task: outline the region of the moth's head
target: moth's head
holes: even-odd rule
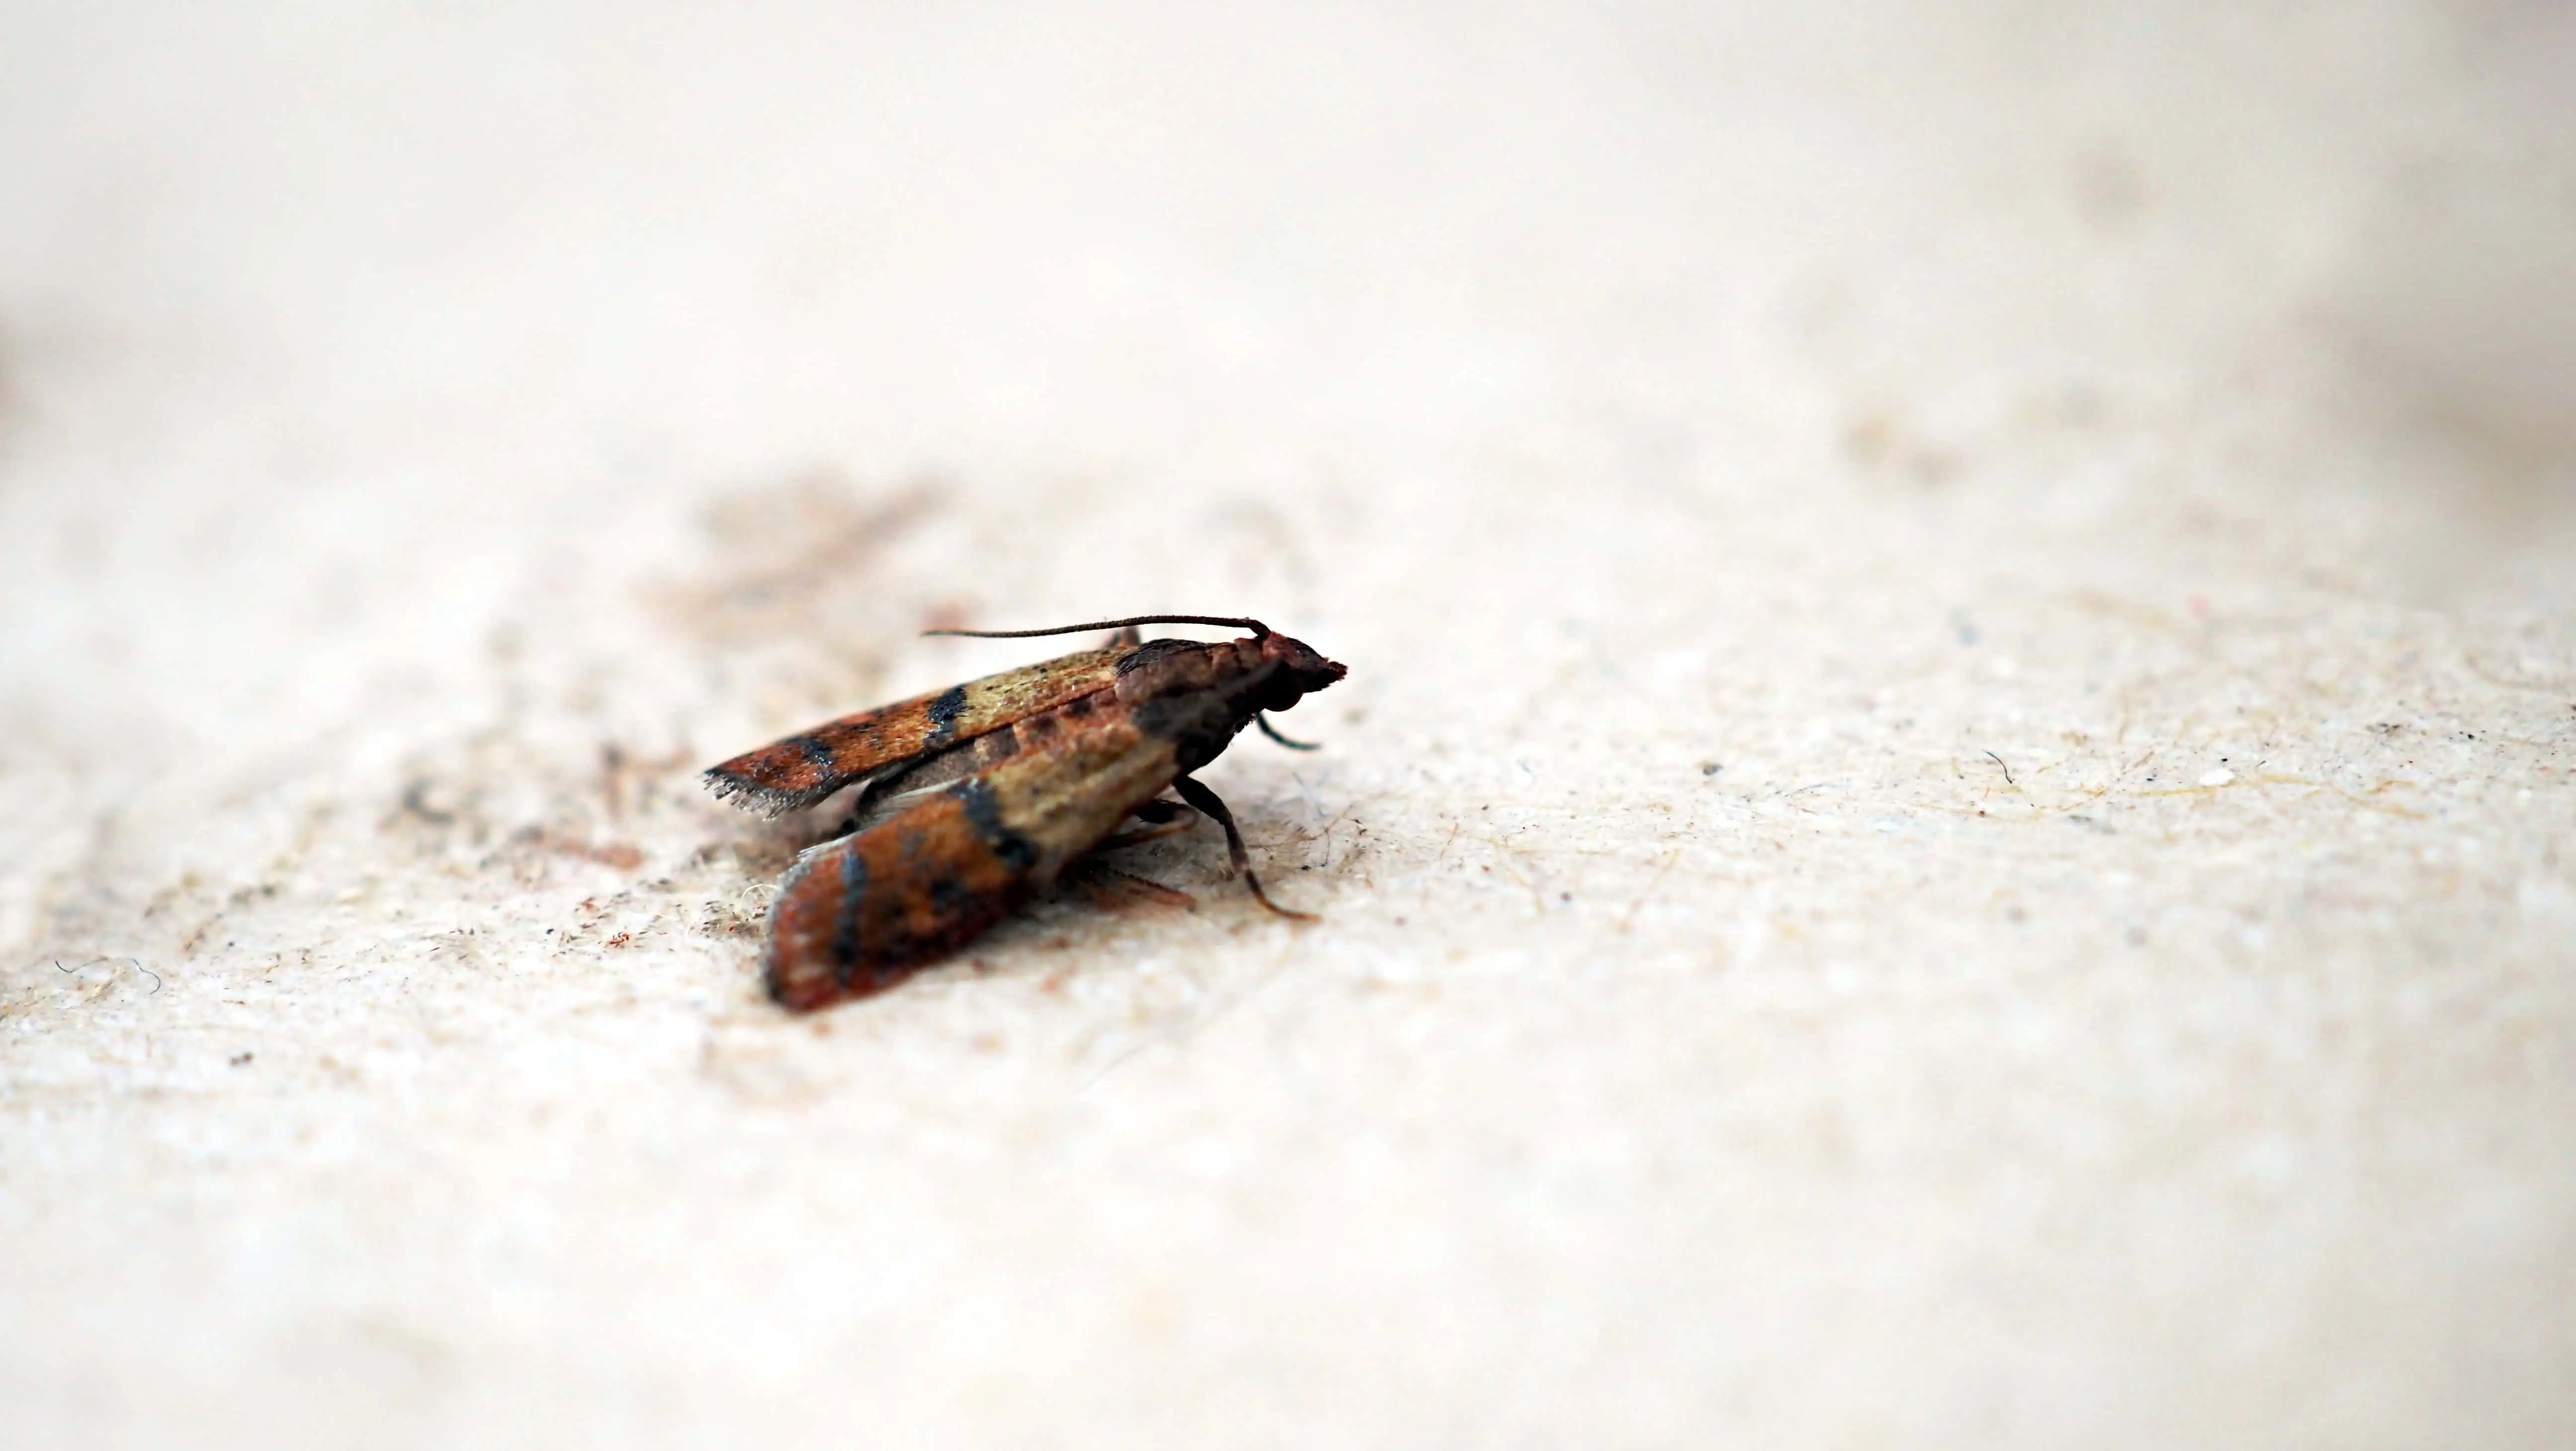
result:
[[[1305,694],[1324,689],[1346,676],[1346,666],[1325,658],[1301,641],[1271,632],[1256,642],[1262,659],[1277,666],[1264,688],[1260,709],[1280,712],[1293,706]]]

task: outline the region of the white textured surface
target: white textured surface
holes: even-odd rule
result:
[[[2576,552],[2565,529],[2576,363],[2564,18],[2540,7],[2137,10],[1634,8],[1584,18],[1362,7],[1217,26],[1197,11],[684,11],[567,4],[491,22],[411,8],[14,7],[0,34],[0,1243],[0,1427],[9,1443],[1316,1445],[2568,1445],[2576,1430]],[[694,769],[815,718],[1031,657],[1027,645],[914,639],[936,617],[1018,626],[1139,608],[1255,611],[1353,667],[1283,724],[1330,746],[1300,758],[1247,739],[1214,770],[1303,931],[1245,910],[1212,836],[1137,854],[1198,911],[1044,905],[899,993],[800,1022],[755,997],[749,924],[792,841],[702,799]]]

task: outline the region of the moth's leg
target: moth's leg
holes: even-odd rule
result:
[[[1099,851],[1113,850],[1158,840],[1188,831],[1198,822],[1201,813],[1178,803],[1157,799],[1144,802],[1131,813],[1136,820],[1147,823],[1143,828],[1118,833],[1103,840],[1094,850]]]
[[[1266,895],[1250,865],[1247,851],[1238,827],[1226,805],[1205,785],[1185,776],[1176,779],[1172,786],[1187,804],[1217,821],[1224,830],[1233,867],[1241,873],[1252,894],[1265,907],[1275,914],[1297,920],[1320,920],[1316,915],[1280,907]]]
[[[1063,883],[1088,899],[1096,907],[1110,912],[1144,906],[1176,907],[1195,910],[1197,903],[1192,895],[1111,867],[1094,857],[1085,859],[1062,878]]]
[[[1114,834],[1096,845],[1063,880],[1090,898],[1096,906],[1112,910],[1147,902],[1196,908],[1196,899],[1187,894],[1149,881],[1108,865],[1102,858],[1106,853],[1186,832],[1202,818],[1200,812],[1176,802],[1156,798],[1140,804],[1130,815],[1146,825],[1142,828]]]

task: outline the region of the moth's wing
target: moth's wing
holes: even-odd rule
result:
[[[1127,648],[1112,646],[992,675],[950,689],[834,720],[721,763],[704,774],[714,793],[771,816],[808,806],[873,772],[987,733],[1112,686]]]
[[[807,853],[783,880],[772,912],[762,977],[771,997],[790,1009],[805,1010],[890,987],[926,962],[959,948],[1006,915],[1030,891],[1034,852],[992,839],[957,795],[944,790],[873,827]]]
[[[1090,851],[1137,807],[1171,784],[1176,760],[1171,741],[1138,729],[1113,699],[1077,701],[1019,724],[1020,751],[974,776],[942,787],[876,825],[806,854],[784,880],[772,911],[763,978],[774,999],[799,1010],[884,989],[986,930],[1074,859]]]

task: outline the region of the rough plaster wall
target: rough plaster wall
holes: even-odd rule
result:
[[[2543,7],[1631,8],[1580,15],[1367,7],[1218,22],[1198,11],[561,6],[491,18],[405,8],[15,7],[0,27],[0,533],[0,1421],[11,1443],[1577,1444],[2562,1445],[2576,1429],[2576,560],[2566,520],[2576,381],[2564,12]],[[815,821],[765,829],[705,798],[697,767],[822,716],[1031,658],[1027,645],[916,639],[931,621],[1025,625],[1137,608],[1255,611],[1353,667],[1283,724],[1330,745],[1309,758],[1247,740],[1211,771],[1303,930],[1247,910],[1211,833],[1133,853],[1197,909],[1048,901],[896,994],[800,1021],[762,1003],[749,977],[766,887]]]

